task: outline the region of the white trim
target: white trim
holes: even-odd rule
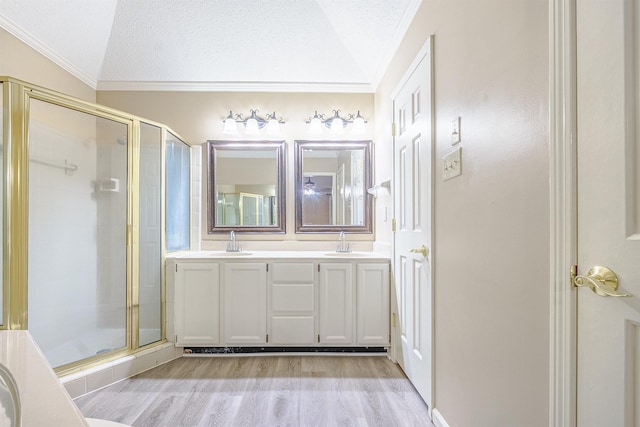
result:
[[[416,14],[422,3],[422,0],[411,0],[410,4],[408,5],[407,10],[402,18],[390,43],[390,47],[381,60],[371,80],[371,86],[376,91],[394,57]]]
[[[329,83],[307,82],[225,82],[167,81],[98,81],[97,86],[97,91],[171,91],[194,92],[252,92],[305,93],[375,93],[371,85],[367,83]]]
[[[431,341],[430,346],[431,368],[430,401],[426,402],[430,416],[432,416],[435,400],[435,353],[434,349],[435,339],[435,250],[434,246],[435,238],[435,148],[435,89],[434,76],[435,62],[433,56],[434,35],[430,35],[408,68],[392,93],[390,100],[392,104],[392,122],[395,123],[395,100],[400,92],[422,61],[426,59],[429,61],[429,71],[431,126],[430,142],[431,146],[431,228],[432,232],[430,241],[426,242],[430,249],[431,267],[430,277],[431,283]],[[391,345],[392,351],[391,355],[393,362],[398,363],[398,347],[397,342],[399,335],[396,328],[391,328]],[[392,238],[391,259],[392,270],[395,274],[396,235],[394,231]],[[395,153],[396,135],[393,135],[392,152],[393,176],[396,176],[395,166],[396,162]],[[397,209],[395,195],[392,202],[393,217],[397,218]],[[395,295],[391,299],[392,303],[397,303]],[[390,284],[395,287],[393,279],[394,275]]]
[[[435,327],[436,323],[435,312],[435,275],[436,255],[437,251],[435,246],[436,232],[435,215],[436,197],[436,176],[435,172],[436,168],[436,124],[435,117],[436,113],[435,94],[435,62],[433,55],[434,36],[432,33],[424,44],[428,46],[425,55],[429,61],[430,108],[431,114],[431,133],[430,137],[431,149],[431,198],[430,202],[431,212],[431,238],[429,243],[431,247],[431,333],[431,401],[428,402],[430,414],[433,418],[433,411],[435,404],[435,380],[436,376],[435,363]]]
[[[414,59],[410,65],[405,72],[405,73],[399,81],[400,82],[393,91],[391,95],[392,100],[396,98],[398,94],[402,89],[421,61],[434,50],[432,49],[433,39],[433,35],[431,35],[426,41],[416,55]],[[433,68],[432,71],[432,81],[433,79]]]
[[[449,427],[448,423],[446,421],[442,415],[437,408],[434,408],[432,412],[432,418],[433,424],[437,427]]]
[[[569,267],[577,262],[577,201],[575,136],[576,122],[576,65],[575,56],[576,24],[575,20],[576,0],[549,0],[550,48],[550,216],[550,372],[549,426],[572,427],[576,425],[576,295],[569,282]]]
[[[624,3],[624,39],[625,59],[624,63],[625,97],[625,149],[626,153],[625,176],[625,184],[626,234],[628,240],[640,240],[640,183],[640,170],[640,153],[637,148],[640,137],[640,80],[638,76],[640,69],[640,55],[637,51],[640,47],[640,6],[637,1],[629,1]]]
[[[96,79],[86,73],[48,47],[40,41],[24,31],[19,27],[1,15],[0,16],[0,26],[18,39],[23,42],[66,71],[87,85],[94,90],[96,90],[97,84]]]

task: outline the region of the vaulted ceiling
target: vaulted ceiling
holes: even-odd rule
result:
[[[0,26],[45,55],[97,90],[137,89],[186,90],[291,90],[372,92],[376,88],[422,0],[98,0],[0,0]]]

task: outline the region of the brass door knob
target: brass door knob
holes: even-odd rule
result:
[[[427,258],[429,251],[429,249],[424,245],[423,245],[419,248],[414,248],[409,250],[409,252],[416,253],[421,253],[423,257]]]
[[[571,277],[573,285],[577,287],[588,287],[595,293],[601,296],[624,297],[631,297],[632,294],[616,292],[619,285],[617,275],[609,268],[602,266],[595,266],[588,271],[586,276],[577,275],[577,271],[572,273],[572,277]]]

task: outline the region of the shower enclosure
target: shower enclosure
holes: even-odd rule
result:
[[[4,183],[4,245],[3,328],[28,329],[53,367],[62,372],[124,355],[165,340],[163,259],[166,245],[174,250],[189,249],[189,145],[165,126],[122,112],[86,102],[13,79],[0,77],[1,85]],[[171,184],[165,182],[165,171],[176,169]],[[178,230],[169,236],[164,230]],[[173,203],[165,210],[165,200]]]

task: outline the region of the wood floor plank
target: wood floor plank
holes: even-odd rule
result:
[[[338,426],[431,427],[427,407],[399,367],[385,357],[375,356],[277,356],[223,357],[195,357],[181,358],[77,399],[76,403],[86,417],[101,418],[135,426],[173,427],[180,426],[272,426],[311,427]]]

